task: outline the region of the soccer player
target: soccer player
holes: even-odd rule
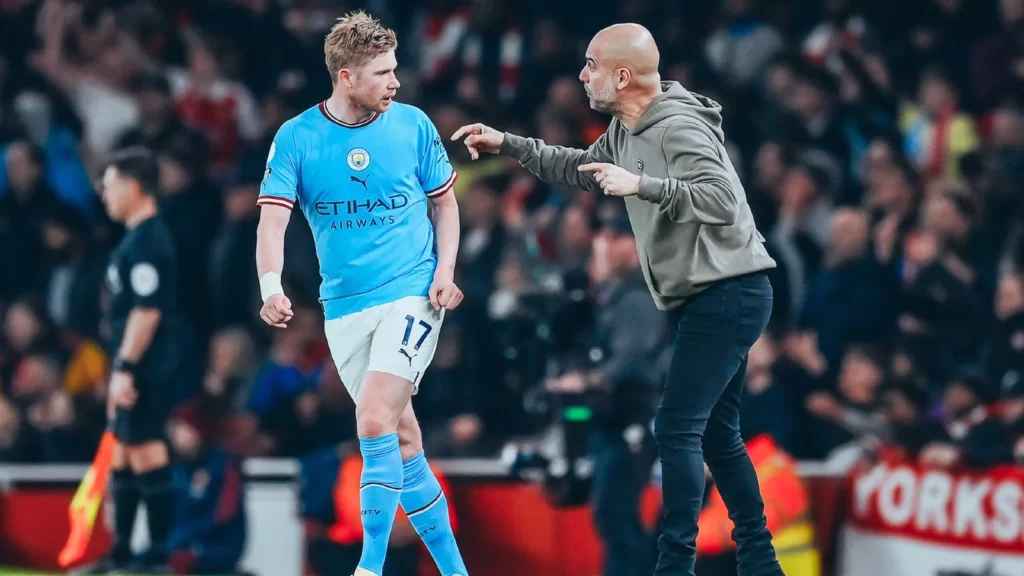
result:
[[[164,428],[170,414],[170,388],[181,353],[175,314],[176,263],[171,236],[158,215],[155,195],[159,185],[159,166],[153,154],[142,148],[128,148],[114,155],[103,174],[101,195],[107,212],[112,219],[125,225],[127,233],[111,254],[106,280],[111,298],[107,314],[112,348],[116,353],[108,390],[108,413],[113,419],[113,431],[119,443],[112,465],[112,488],[115,507],[115,543],[110,555],[91,569],[91,573],[106,573],[120,568],[150,570],[164,569],[167,558],[164,547],[173,519],[174,500]],[[151,545],[150,550],[133,560],[130,544],[139,500],[145,501]]]
[[[420,109],[392,101],[400,85],[396,77],[395,34],[361,11],[341,17],[325,39],[325,56],[334,91],[328,99],[282,125],[271,146],[259,201],[261,208],[256,254],[263,304],[260,317],[271,326],[284,328],[294,312],[281,284],[284,236],[292,208],[298,203],[313,231],[322,277],[320,297],[325,315],[325,333],[340,376],[356,404],[357,427],[363,461],[360,496],[364,534],[362,554],[355,576],[381,576],[395,513],[401,504],[444,576],[467,575],[451,529],[446,499],[423,454],[421,433],[409,402],[434,354],[445,311],[455,309],[464,297],[453,281],[459,237],[458,207],[451,191],[457,178],[435,126]]]

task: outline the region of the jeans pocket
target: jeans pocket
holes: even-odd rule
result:
[[[769,295],[745,295],[740,297],[740,309],[739,328],[737,332],[737,338],[738,342],[748,347],[753,345],[760,337],[767,326],[773,307],[773,298]]]

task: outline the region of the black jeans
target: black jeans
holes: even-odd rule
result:
[[[654,558],[651,536],[641,523],[640,502],[643,491],[648,484],[656,455],[653,441],[646,427],[644,439],[635,447],[631,447],[623,437],[623,431],[618,429],[599,428],[592,434],[592,443],[595,462],[592,507],[595,528],[602,542],[604,576],[638,576],[649,575],[653,566]]]
[[[748,351],[766,327],[772,308],[772,288],[764,272],[720,281],[695,296],[675,312],[678,322],[674,354],[667,377],[662,402],[655,419],[655,435],[662,463],[664,506],[656,576],[693,576],[696,553],[697,523],[705,487],[704,462],[708,465],[735,525],[733,537],[737,544],[738,575],[743,576],[773,576],[783,574],[776,558],[754,469],[740,436],[739,407]]]

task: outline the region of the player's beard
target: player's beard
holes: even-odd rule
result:
[[[358,103],[361,108],[373,113],[381,113],[385,112],[393,101],[394,100],[385,100],[387,93],[382,96],[367,96],[358,100]]]
[[[382,113],[386,111],[390,106],[393,102],[394,94],[389,95],[391,96],[386,95],[383,97],[377,100],[375,109],[378,113]]]

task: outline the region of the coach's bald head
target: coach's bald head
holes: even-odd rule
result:
[[[636,76],[643,77],[657,74],[660,58],[660,54],[652,34],[644,26],[637,24],[627,23],[613,25],[606,28],[597,33],[590,43],[590,48],[614,66],[628,69]]]
[[[659,72],[660,54],[653,36],[646,28],[638,24],[627,23],[613,25],[598,32],[591,41],[586,52],[587,63],[580,75],[580,79],[584,84],[593,108],[599,111],[616,114],[632,100],[647,99],[660,92],[660,79]]]

